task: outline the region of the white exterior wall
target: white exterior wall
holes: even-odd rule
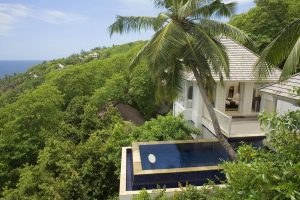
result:
[[[264,111],[268,113],[273,112],[275,111],[276,105],[276,101],[271,95],[264,93],[262,93],[261,100],[261,111]]]
[[[290,111],[295,111],[300,109],[300,106],[286,101],[281,100],[277,100],[276,111],[277,112],[282,115],[285,114]]]
[[[273,96],[269,94],[263,92],[262,95],[261,107],[262,111],[264,111],[268,113],[276,111],[277,112],[282,115],[285,114],[290,111],[295,111],[300,109],[300,105],[297,104],[295,100],[284,98],[277,96]]]
[[[195,127],[201,127],[202,125],[202,120],[203,106],[203,102],[202,97],[198,88],[197,84],[194,81],[193,86],[193,99],[192,116],[192,120],[195,124]]]
[[[183,105],[177,101],[174,103],[173,108],[173,114],[176,116],[183,114],[185,120],[189,121],[190,120],[194,122],[195,127],[202,127],[202,120],[203,106],[203,102],[202,97],[197,86],[196,82],[191,83],[191,82],[186,81],[182,92],[184,96],[185,101],[183,104]],[[188,93],[187,91],[190,85],[193,85],[193,96],[192,107],[190,108],[187,107],[187,99]]]

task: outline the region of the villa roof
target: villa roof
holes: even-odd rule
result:
[[[226,50],[229,60],[230,74],[230,78],[228,79],[224,74],[224,81],[239,81],[243,82],[248,81],[257,81],[257,77],[253,74],[253,69],[259,57],[254,53],[253,52],[242,45],[237,43],[231,39],[229,38],[221,38],[220,41],[224,46]],[[281,74],[281,71],[277,69],[274,69],[271,75],[264,80],[262,81],[270,82],[274,81],[278,81]],[[213,72],[212,73],[213,77],[215,81],[219,81],[219,76]],[[194,78],[193,74],[189,74],[187,78],[188,79],[190,80],[195,79]]]
[[[265,87],[260,90],[262,92],[264,92],[270,94],[288,98],[296,100],[300,100],[300,96],[299,96],[294,92],[294,88],[300,88],[300,73],[297,73],[288,79],[284,81],[272,84]]]
[[[109,102],[108,104],[99,109],[98,114],[99,117],[104,117],[107,113],[107,108],[111,105],[117,109],[121,115],[124,121],[129,121],[138,126],[143,125],[145,122],[145,120],[141,112],[132,106],[124,103],[118,102]]]

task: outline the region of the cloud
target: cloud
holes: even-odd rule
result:
[[[27,7],[20,4],[12,4],[0,3],[0,35],[6,35],[13,30],[14,24],[17,23],[20,18],[28,16],[30,11],[29,10]]]
[[[73,24],[86,20],[87,18],[81,15],[65,12],[57,10],[50,10],[34,8],[29,7],[21,4],[5,3],[0,3],[0,35],[5,36],[5,35],[9,35],[14,28],[21,19],[27,18],[31,18],[42,21],[52,24]]]
[[[34,16],[36,18],[42,21],[52,24],[73,24],[86,20],[87,18],[81,15],[80,15],[69,13],[64,12],[56,10],[47,10],[40,12]]]

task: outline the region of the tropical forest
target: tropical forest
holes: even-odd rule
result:
[[[218,37],[228,37],[245,47],[260,57],[253,69],[258,81],[269,75],[274,68],[282,70],[280,81],[286,80],[300,72],[300,0],[255,0],[255,6],[245,13],[235,14],[236,3],[232,1],[210,0],[152,0],[153,5],[160,11],[158,16],[147,17],[127,16],[117,16],[107,29],[111,37],[149,30],[153,32],[152,39],[145,41],[138,41],[107,47],[103,46],[75,53],[67,57],[45,61],[30,68],[25,72],[13,75],[8,75],[0,79],[0,200],[83,199],[118,200],[120,187],[122,147],[129,147],[134,142],[192,140],[194,136],[202,137],[203,130],[195,127],[185,120],[183,115],[173,116],[173,104],[179,96],[186,70],[193,74],[211,118],[216,137],[231,159],[219,164],[226,179],[221,181],[222,187],[210,180],[201,188],[188,183],[184,186],[178,184],[178,190],[170,195],[163,186],[151,191],[142,188],[132,199],[137,200],[198,200],[223,199],[230,200],[253,199],[300,199],[300,109],[281,114],[274,112],[269,113],[261,112],[258,116],[261,129],[266,133],[262,146],[257,148],[246,142],[240,142],[238,146],[231,146],[222,132],[210,96],[215,84],[211,73],[218,74],[221,80],[228,78],[230,71],[228,56]],[[300,97],[300,88],[290,88]]]

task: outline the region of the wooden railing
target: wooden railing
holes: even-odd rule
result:
[[[232,117],[227,115],[224,113],[214,108],[215,112],[221,128],[224,134],[228,137],[230,136],[232,123]],[[206,107],[204,107],[204,116],[207,120],[211,121],[211,118]]]

